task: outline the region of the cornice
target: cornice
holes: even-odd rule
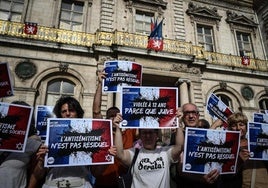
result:
[[[258,24],[256,23],[251,19],[243,15],[239,15],[231,11],[228,11],[226,12],[227,16],[226,21],[227,23],[241,26],[248,28],[257,28]]]

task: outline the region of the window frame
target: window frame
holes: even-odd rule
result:
[[[135,33],[141,34],[150,35],[151,31],[151,19],[153,19],[155,17],[154,13],[147,11],[137,9],[135,12],[135,16],[134,20],[135,24]],[[138,21],[141,23],[142,27],[141,29],[137,29]],[[141,21],[137,20],[137,15],[140,15],[143,19]],[[147,32],[146,27],[147,26],[149,26],[149,30]],[[146,18],[149,18],[150,20],[147,22],[146,23]]]
[[[59,18],[58,27],[59,29],[63,29],[68,30],[81,32],[84,31],[85,11],[87,7],[86,4],[87,4],[86,1],[80,1],[70,0],[72,1],[66,0],[62,0],[61,3],[59,11]],[[73,14],[78,14],[80,13],[81,15],[81,22],[75,21],[74,20]],[[62,18],[62,16],[63,12],[67,13],[66,12],[71,14],[70,18],[69,20],[65,19]],[[82,5],[82,12],[74,11],[75,9],[75,5],[79,5],[78,4]],[[67,9],[62,9],[63,2],[64,3],[71,5],[71,10]],[[61,24],[64,23],[68,25],[70,27],[68,28],[62,27]],[[75,29],[73,28],[77,25],[79,25],[82,27],[79,29]]]
[[[252,58],[256,57],[255,56],[253,45],[252,36],[251,38],[251,33],[241,31],[237,30],[235,32],[235,36],[238,54],[240,56],[248,56]],[[245,35],[249,40],[248,44],[250,48],[250,50],[248,50],[244,48],[246,40],[245,42],[244,39],[243,41],[244,37]],[[241,42],[242,46],[242,50],[240,47],[239,42]],[[238,38],[239,35],[240,37],[240,39],[242,38],[242,40],[240,40]],[[242,36],[241,38],[241,34]]]
[[[57,79],[53,79],[47,82],[46,88],[45,99],[45,103],[46,105],[50,105],[52,104],[48,104],[48,100],[49,96],[58,96],[55,98],[59,99],[62,96],[70,96],[74,97],[75,96],[76,84],[72,81],[68,79],[64,78],[60,79],[61,78],[55,78]],[[73,92],[71,93],[65,93],[63,92],[64,88],[62,87],[64,87],[64,83],[67,83],[73,85]],[[59,92],[57,92],[49,91],[49,86],[56,83],[60,83],[60,85]]]
[[[206,51],[213,52],[217,51],[216,50],[215,39],[214,32],[214,28],[213,26],[199,23],[196,23],[196,40],[198,45],[202,45]],[[206,40],[207,35],[208,36],[212,37],[211,38],[212,43],[208,43]],[[212,34],[208,35],[205,33],[205,29],[210,29],[211,33]],[[212,51],[211,51],[207,49],[207,45],[210,45],[212,47]],[[199,36],[202,35],[203,40],[201,43],[199,40]],[[201,35],[198,31],[199,28],[202,28],[202,32]]]
[[[264,96],[260,98],[258,102],[259,109],[261,112],[267,110],[268,110],[268,96]],[[261,106],[261,101],[263,103]],[[264,107],[266,108],[263,108]]]
[[[3,13],[7,13],[8,15],[7,21],[21,22],[23,21],[25,16],[24,13],[25,15],[25,9],[27,5],[28,7],[28,0],[23,0],[23,2],[22,2],[18,0],[4,0],[2,1],[10,2],[10,6],[9,10],[5,9],[4,9],[0,7],[0,12]],[[17,11],[12,8],[14,8],[14,4],[19,4],[21,5],[22,3],[22,8],[21,12]],[[12,17],[16,14],[17,16],[18,14],[20,18],[18,19],[12,19]]]

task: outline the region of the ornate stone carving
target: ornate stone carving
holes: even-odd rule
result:
[[[18,63],[15,68],[15,72],[18,77],[24,80],[26,79],[30,79],[31,78],[36,74],[37,70],[36,65],[29,60],[27,59],[25,60],[24,60]]]
[[[226,22],[230,24],[231,29],[234,30],[236,28],[242,29],[250,31],[254,31],[254,34],[257,27],[259,25],[253,21],[253,18],[251,19],[243,15],[239,15],[234,12],[227,10],[229,11],[226,11],[227,16],[226,21]]]
[[[245,86],[241,88],[241,93],[243,97],[247,100],[249,100],[253,99],[254,95],[254,92],[251,87],[247,86]]]
[[[198,21],[202,21],[213,24],[216,24],[217,28],[219,27],[219,22],[221,21],[221,17],[218,13],[217,10],[218,9],[214,7],[212,8],[204,7],[200,7],[191,2],[188,5],[188,10],[187,8],[186,13],[190,16],[191,20],[191,22]]]
[[[136,4],[140,4],[145,5],[150,7],[152,6],[157,7],[161,7],[161,9],[166,9],[167,7],[167,2],[166,2],[163,0],[134,0],[136,1],[130,0],[124,0],[126,3],[126,7],[129,8]]]
[[[59,66],[59,70],[62,72],[67,72],[69,67],[69,64],[67,63],[61,62]]]
[[[187,68],[188,69],[186,65],[178,64],[172,64],[172,66],[170,70],[172,71],[183,72],[187,72]]]
[[[222,82],[219,83],[220,87],[220,89],[225,90],[226,90],[227,86],[227,83],[222,81]]]

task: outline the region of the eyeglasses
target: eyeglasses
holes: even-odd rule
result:
[[[191,115],[196,116],[200,113],[197,111],[185,111],[183,112],[184,116],[188,116]]]

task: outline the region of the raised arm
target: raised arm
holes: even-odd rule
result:
[[[115,145],[117,149],[117,156],[125,165],[129,166],[131,163],[130,155],[129,151],[123,149],[123,145],[122,134],[120,127],[119,129],[119,124],[122,120],[122,118],[121,114],[117,113],[116,117],[113,120],[113,124],[116,128],[115,137]]]
[[[178,161],[180,157],[180,154],[182,150],[184,143],[184,135],[183,130],[182,123],[180,119],[182,116],[182,112],[180,108],[179,108],[176,113],[177,116],[179,120],[179,128],[177,128],[176,133],[175,144],[172,149],[172,157],[174,161]]]
[[[106,77],[106,73],[103,71],[97,71],[98,81],[97,88],[94,96],[93,107],[93,118],[97,118],[102,119],[103,117],[101,113],[101,109],[102,93],[102,80]]]

